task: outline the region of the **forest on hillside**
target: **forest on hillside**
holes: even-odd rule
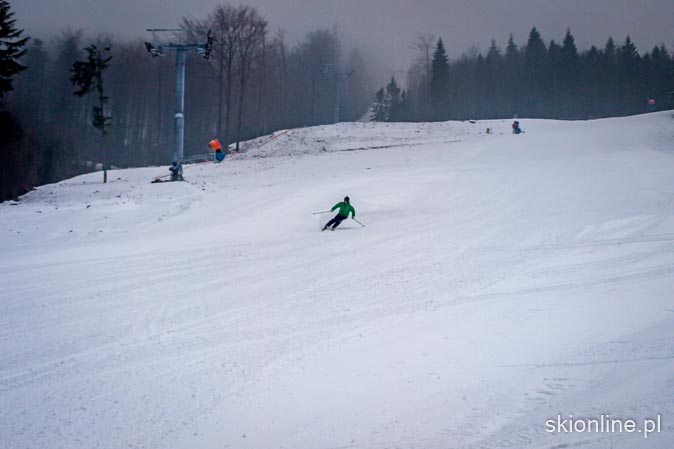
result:
[[[12,132],[3,133],[0,189],[1,199],[13,198],[34,186],[52,182],[94,169],[102,160],[102,147],[106,148],[108,166],[124,167],[170,163],[173,150],[173,119],[176,101],[175,52],[152,58],[143,41],[119,42],[105,35],[91,37],[78,30],[66,30],[49,42],[18,36],[14,59],[19,66],[11,76],[10,88],[0,91],[5,114],[2,127]],[[346,121],[359,119],[368,110],[372,89],[364,60],[356,49],[344,52],[336,31],[321,29],[311,32],[299,42],[289,43],[283,30],[272,31],[267,21],[254,7],[219,5],[202,21],[181,21],[182,29],[199,31],[158,36],[164,40],[203,40],[202,30],[210,29],[215,38],[209,61],[194,51],[187,54],[185,98],[185,155],[204,153],[208,142],[217,135],[223,142],[234,143],[285,128],[333,123],[336,100],[335,82],[340,82],[340,119]],[[110,62],[103,75],[111,122],[105,139],[92,125],[92,110],[96,103],[96,96],[77,97],[71,78],[74,63],[86,57],[84,48],[92,44],[99,48],[109,48]],[[13,22],[8,2],[3,0],[5,23]],[[337,69],[344,65],[352,68],[348,78]]]
[[[406,83],[408,89],[403,89],[395,78],[377,92],[371,117],[375,121],[424,121],[510,118],[515,116],[557,119],[588,119],[631,115],[673,108],[674,80],[674,61],[672,53],[662,43],[641,55],[629,35],[621,44],[609,37],[603,47],[591,46],[588,50],[578,51],[573,34],[568,29],[561,45],[553,40],[546,44],[535,26],[524,45],[518,46],[511,34],[504,51],[493,39],[486,55],[474,49],[454,60],[449,59],[442,39],[431,35],[419,35],[415,45],[417,57],[408,72]]]
[[[421,34],[413,44],[417,55],[407,74],[404,87],[394,78],[377,92],[365,57],[355,48],[345,51],[337,30],[317,29],[296,42],[289,42],[284,30],[275,30],[254,7],[219,4],[204,19],[180,20],[181,33],[146,36],[151,45],[177,40],[203,42],[209,29],[214,40],[207,59],[195,51],[187,54],[185,110],[185,155],[205,153],[207,143],[215,137],[237,149],[238,142],[283,129],[367,118],[377,121],[432,121],[524,117],[583,119],[634,114],[670,108],[674,81],[674,59],[664,44],[642,54],[628,36],[621,44],[610,38],[603,46],[579,51],[569,29],[561,45],[551,40],[547,45],[538,30],[533,27],[526,43],[518,46],[512,35],[503,50],[494,40],[485,55],[474,49],[455,59],[449,59],[442,38]],[[176,62],[174,53],[153,57],[143,39],[126,43],[105,35],[87,36],[80,30],[66,30],[49,41],[29,38],[29,31],[17,28],[9,0],[0,0],[0,201],[17,197],[35,187],[105,167],[132,167],[170,163],[174,145],[174,119],[176,101]],[[106,55],[96,63],[93,50]],[[98,67],[100,79],[91,71]]]

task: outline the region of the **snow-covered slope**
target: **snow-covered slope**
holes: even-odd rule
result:
[[[224,163],[186,167],[187,183],[149,184],[164,168],[113,171],[106,186],[99,172],[37,189],[17,204],[0,204],[0,448],[249,448],[253,449],[390,448],[671,448],[674,440],[674,117],[662,114],[586,122],[520,120],[527,134],[513,136],[506,121],[429,124],[346,124],[289,131],[248,143],[245,151]],[[661,433],[546,433],[545,421],[558,415],[590,418],[606,415],[640,420],[661,415]],[[335,233],[318,231],[329,216],[311,213],[326,210],[348,193],[365,228],[349,219]]]

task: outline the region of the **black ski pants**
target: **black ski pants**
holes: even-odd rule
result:
[[[331,227],[335,228],[339,226],[343,220],[347,219],[349,217],[342,216],[341,214],[337,214],[334,218],[329,221],[325,226],[325,228]]]

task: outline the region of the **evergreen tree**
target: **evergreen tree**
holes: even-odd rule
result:
[[[602,73],[602,65],[601,52],[596,46],[592,46],[589,50],[580,56],[581,61],[580,64],[582,72],[579,76],[584,82],[579,84],[578,95],[584,99],[582,105],[584,110],[581,118],[591,118],[600,116],[603,100],[600,94],[603,87],[601,79]]]
[[[109,67],[111,56],[107,56],[110,51],[109,46],[100,51],[95,45],[91,45],[85,49],[87,53],[87,61],[77,61],[73,64],[71,81],[79,89],[75,91],[74,95],[81,97],[93,93],[97,94],[98,105],[93,107],[93,114],[92,123],[94,127],[100,131],[103,137],[106,137],[111,121],[111,117],[106,114],[106,107],[109,102],[109,97],[106,96],[104,91],[103,74],[105,69]],[[107,153],[103,144],[103,161],[104,183],[107,182]]]
[[[618,51],[619,93],[621,101],[621,114],[635,114],[646,110],[647,93],[643,91],[643,83],[640,82],[641,78],[640,67],[640,58],[636,46],[628,35]]]
[[[25,187],[30,183],[27,179],[27,171],[26,156],[30,156],[30,152],[26,152],[22,145],[25,133],[20,124],[6,110],[0,110],[0,202],[11,198],[15,198],[29,190]]]
[[[373,104],[372,111],[370,118],[373,121],[400,122],[403,121],[409,121],[412,117],[410,104],[406,92],[399,87],[394,76],[385,87],[380,89],[375,95],[375,100]]]
[[[388,117],[387,114],[388,108],[383,87],[376,92],[375,96],[375,100],[372,108],[371,121],[382,122],[387,121]]]
[[[522,74],[521,53],[514,41],[513,35],[510,33],[506,48],[504,78],[504,87],[507,92],[507,101],[505,105],[505,115],[510,117],[520,112],[523,94],[523,87],[521,83]]]
[[[668,95],[674,88],[671,75],[674,65],[670,52],[662,45],[641,56],[629,36],[619,47],[611,37],[601,49],[595,46],[584,52],[579,51],[570,29],[566,30],[562,44],[552,41],[546,46],[537,28],[532,28],[525,48],[521,51],[510,34],[503,56],[493,39],[485,56],[475,49],[471,49],[451,64],[447,61],[443,46],[439,45],[433,57],[433,103],[436,114],[432,117],[437,120],[449,117],[458,119],[510,117],[521,114],[545,118],[582,119],[641,113],[654,108],[647,106],[647,100],[653,97],[658,108],[668,107],[671,101]],[[418,95],[420,72],[416,63],[407,84],[413,86],[413,95]],[[411,120],[422,120],[425,116],[416,108],[411,116]],[[440,106],[448,106],[451,98],[451,114]],[[437,89],[443,79],[448,80],[442,89]],[[437,74],[450,74],[447,79]]]
[[[618,87],[617,64],[617,56],[618,50],[613,38],[609,37],[601,53],[600,70],[601,80],[598,92],[598,96],[603,99],[602,114],[611,113],[607,111],[618,111],[620,100],[617,94]]]
[[[27,51],[23,48],[30,38],[20,38],[24,30],[18,30],[15,26],[14,14],[10,9],[10,3],[6,0],[0,0],[0,99],[2,99],[5,93],[13,90],[12,81],[14,76],[27,68],[18,62]]]
[[[573,60],[578,58],[578,53],[574,38],[571,33],[568,28],[564,39],[562,47],[563,51],[563,57],[569,60]]]
[[[562,47],[552,39],[548,47],[543,76],[545,85],[547,89],[543,92],[543,96],[541,100],[544,106],[539,107],[539,112],[544,116],[558,116],[561,112],[563,108],[563,98],[567,92],[567,87],[565,82],[564,75],[561,71],[562,59]]]
[[[525,50],[525,61],[528,66],[541,66],[546,56],[546,46],[539,32],[535,26],[530,32]]]
[[[449,97],[450,93],[449,74],[449,60],[441,37],[439,38],[433,56],[431,67],[431,76],[430,91],[435,120],[443,120],[449,118]]]
[[[579,56],[574,38],[571,34],[570,30],[567,30],[561,50],[560,57],[560,67],[561,77],[568,80],[567,87],[573,87],[578,80],[577,76],[579,71]]]
[[[405,122],[413,120],[413,116],[411,104],[407,92],[403,90],[400,96],[401,101],[400,102],[398,114],[399,116],[399,121],[405,121]]]
[[[571,118],[573,114],[573,110],[577,105],[580,89],[580,73],[581,69],[579,56],[574,38],[569,29],[567,30],[559,56],[559,65],[557,69],[559,83],[558,84],[560,91],[559,118]]]
[[[69,176],[73,173],[73,163],[76,159],[80,148],[77,144],[80,130],[81,118],[85,113],[86,107],[75,99],[72,93],[72,83],[70,79],[70,71],[74,62],[81,57],[82,30],[67,30],[58,37],[53,47],[54,52],[47,76],[49,80],[48,89],[50,93],[47,97],[49,103],[47,109],[47,120],[49,132],[62,144],[55,147],[56,154],[53,158],[55,164],[54,171],[57,177],[62,179]]]
[[[492,39],[490,45],[486,58],[486,62],[489,63],[493,64],[498,61],[501,57],[501,51],[500,49],[496,43],[495,39]]]
[[[500,48],[497,46],[496,41],[492,39],[485,61],[483,72],[481,75],[481,82],[485,84],[482,90],[484,98],[484,106],[486,117],[498,117],[503,110],[507,92],[505,92],[506,86],[503,79],[503,59]]]
[[[544,94],[546,91],[546,82],[547,80],[545,70],[547,51],[546,46],[538,30],[534,27],[530,32],[526,48],[524,52],[525,74],[528,94],[526,100],[524,113],[532,115],[540,116],[541,111],[544,107]]]
[[[25,121],[29,120],[42,126],[46,114],[45,105],[47,73],[49,58],[42,39],[33,39],[27,48],[27,52],[23,61],[28,68],[18,76],[16,80],[16,93],[14,94],[15,109],[20,120]]]
[[[612,37],[609,37],[606,43],[603,51],[604,57],[606,60],[607,64],[612,64],[616,62],[617,48],[615,42]]]
[[[654,47],[650,55],[650,64],[647,68],[646,75],[646,82],[649,98],[653,98],[656,102],[656,109],[660,110],[665,109],[670,100],[667,97],[668,92],[672,90],[671,81],[669,80],[674,80],[673,76],[668,76],[669,72],[673,74],[671,64],[671,60],[665,47],[663,45]]]
[[[396,121],[401,121],[401,106],[402,102],[401,95],[401,90],[398,86],[394,76],[390,81],[386,87],[386,95],[387,99],[388,107],[387,121],[398,122]]]
[[[519,49],[518,48],[514,41],[513,35],[511,33],[507,42],[506,53],[506,60],[511,63],[518,59],[520,55]]]
[[[632,41],[629,35],[628,35],[620,49],[619,56],[621,63],[632,63],[638,59],[639,55],[637,49],[635,45]]]

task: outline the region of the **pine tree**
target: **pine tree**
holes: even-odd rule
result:
[[[501,51],[497,44],[496,43],[495,39],[492,39],[490,45],[486,58],[486,62],[491,65],[496,63],[501,57]]]
[[[28,47],[24,62],[27,68],[16,80],[16,92],[14,95],[14,100],[19,119],[25,122],[31,120],[33,130],[36,124],[42,124],[46,115],[45,106],[47,71],[49,59],[43,41],[39,39],[33,39]]]
[[[619,84],[622,114],[634,114],[644,111],[647,93],[642,91],[643,84],[640,82],[641,78],[640,73],[640,58],[636,47],[628,35],[618,52]]]
[[[14,14],[10,9],[10,3],[6,0],[0,0],[0,99],[2,99],[5,93],[13,90],[12,82],[13,76],[27,68],[18,62],[27,51],[23,48],[30,38],[20,38],[24,30],[18,30],[15,26]]]
[[[619,55],[622,63],[626,63],[624,62],[630,63],[638,59],[639,55],[635,45],[632,41],[630,36],[628,35],[620,49]]]
[[[602,111],[602,115],[618,113],[619,103],[619,96],[615,93],[619,90],[617,70],[617,47],[613,38],[609,37],[601,53],[601,62],[600,66],[601,80],[599,87],[599,97],[603,98]]]
[[[615,42],[610,36],[605,45],[603,52],[604,56],[609,64],[615,63],[616,56],[617,52],[617,48]]]
[[[525,51],[525,61],[527,65],[535,68],[541,66],[546,56],[546,47],[541,36],[536,27],[534,27],[530,32]]]
[[[388,108],[387,121],[396,122],[401,120],[401,105],[402,101],[401,96],[401,90],[398,86],[394,76],[390,81],[386,87],[386,93]]]
[[[546,88],[543,92],[544,97],[540,100],[543,104],[537,109],[542,116],[554,117],[560,115],[563,108],[563,98],[567,93],[566,89],[565,76],[561,69],[562,61],[562,47],[553,40],[551,40],[548,49],[544,67],[543,82]]]
[[[450,92],[449,75],[449,60],[442,39],[439,37],[433,56],[431,68],[431,77],[430,90],[435,120],[442,120],[449,118],[449,96]]]
[[[582,72],[578,77],[583,80],[579,87],[578,93],[583,99],[583,114],[581,118],[593,118],[600,115],[603,104],[603,99],[601,94],[602,84],[602,65],[601,52],[596,46],[592,46],[588,51],[583,53],[581,57],[581,64]]]
[[[405,90],[402,90],[400,97],[400,102],[398,114],[399,116],[399,121],[407,122],[408,121],[412,121],[413,113],[411,107],[411,103]]]
[[[649,98],[656,100],[656,110],[664,109],[669,102],[667,96],[668,93],[671,89],[670,85],[672,77],[670,74],[670,68],[671,60],[665,47],[663,45],[659,46],[655,46],[652,51],[650,57],[650,64],[647,68],[646,74]]]
[[[577,46],[576,48],[575,39],[568,28],[562,45],[564,57],[567,59],[574,59],[578,57]]]
[[[499,116],[504,108],[505,99],[507,94],[505,84],[503,79],[504,75],[503,70],[503,59],[500,48],[497,46],[496,41],[492,39],[485,61],[484,72],[482,82],[486,85],[481,89],[485,108],[486,117],[495,117]]]
[[[372,109],[371,119],[372,121],[381,122],[387,121],[388,117],[387,116],[388,105],[387,107],[384,89],[383,87],[376,92],[375,99]]]
[[[521,84],[522,72],[521,53],[514,41],[513,35],[510,33],[506,48],[504,69],[504,86],[508,100],[505,105],[505,116],[517,114],[521,110],[523,91],[523,87]]]
[[[525,113],[539,116],[544,104],[544,100],[543,96],[546,91],[546,87],[545,83],[546,79],[545,67],[547,52],[546,46],[538,30],[534,27],[530,32],[526,48],[524,54],[524,59],[528,92]]]
[[[578,95],[580,91],[580,79],[579,75],[581,70],[579,57],[574,38],[569,29],[567,30],[559,56],[559,65],[558,69],[560,82],[559,87],[561,91],[560,106],[560,118],[571,118],[573,114],[572,109],[577,107]]]
[[[399,87],[394,77],[392,77],[389,83],[378,91],[375,96],[375,100],[372,107],[372,112],[370,118],[373,121],[399,122],[403,121],[407,121],[411,119],[411,107],[406,92]]]
[[[506,58],[508,62],[512,62],[517,59],[519,58],[520,54],[519,50],[517,46],[514,41],[513,35],[511,34],[510,33],[509,38],[507,43],[506,52]]]
[[[93,116],[92,123],[94,127],[100,131],[103,137],[107,136],[108,129],[111,123],[111,117],[106,114],[106,106],[109,102],[109,97],[105,96],[103,80],[103,73],[109,65],[112,56],[106,56],[110,51],[109,46],[100,51],[95,45],[91,45],[85,49],[87,53],[87,61],[77,61],[73,64],[71,82],[79,89],[73,93],[80,98],[91,93],[97,94],[98,100],[98,105],[93,107]],[[107,183],[107,156],[104,145],[103,150],[103,160],[104,182]]]
[[[562,78],[569,80],[566,87],[570,87],[574,86],[578,75],[580,62],[575,40],[568,28],[561,48],[560,59],[560,69]]]

